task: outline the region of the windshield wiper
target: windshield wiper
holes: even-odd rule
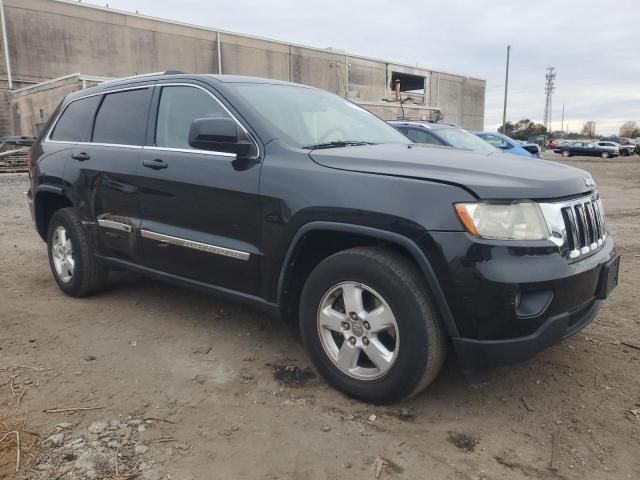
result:
[[[360,141],[344,140],[335,141],[317,144],[315,145],[310,145],[302,147],[304,149],[318,149],[337,148],[350,146],[369,145],[373,145],[373,142]]]

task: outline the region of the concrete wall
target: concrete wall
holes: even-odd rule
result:
[[[52,82],[11,92],[11,113],[12,121],[16,134],[30,136],[38,135],[50,116],[63,98],[69,93],[98,84],[96,80],[84,80],[77,74]]]
[[[425,77],[427,86],[421,111],[412,111],[411,118],[429,118],[432,106],[442,109],[445,120],[455,122],[469,128],[479,129],[483,127],[485,81],[351,55],[343,52],[317,49],[167,21],[76,3],[65,3],[52,0],[4,0],[10,56],[15,88],[64,76],[74,72],[103,77],[119,77],[164,70],[175,69],[196,73],[219,73],[219,62],[222,73],[259,76],[308,84],[345,96],[387,119],[394,119],[401,116],[400,108],[382,100],[394,99],[389,85],[392,72],[401,72]],[[28,111],[39,112],[40,108],[47,112],[51,104],[57,104],[62,89],[50,89],[51,99],[44,100],[43,94],[33,99],[29,108],[23,98],[10,116],[7,111],[6,98],[1,85],[7,74],[2,61],[0,74],[0,135],[11,133],[31,134],[38,118],[27,120]],[[16,123],[12,133],[12,118]],[[36,107],[39,101],[44,107]]]

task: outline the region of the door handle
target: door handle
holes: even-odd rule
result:
[[[82,153],[72,153],[70,157],[79,161],[85,161],[90,159],[90,155],[86,154],[88,153],[80,152]]]
[[[156,170],[163,169],[168,167],[168,163],[161,159],[155,159],[151,160],[143,160],[143,166]]]

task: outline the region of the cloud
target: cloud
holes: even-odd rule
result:
[[[586,119],[597,121],[605,133],[613,133],[624,120],[640,120],[636,91],[640,74],[638,55],[637,29],[640,24],[640,2],[636,0],[617,0],[613,7],[596,0],[540,0],[527,2],[508,0],[462,0],[410,2],[383,0],[264,1],[236,0],[231,3],[220,0],[109,0],[110,7],[217,28],[323,48],[331,46],[353,53],[478,77],[487,80],[486,111],[486,128],[494,128],[501,122],[506,44],[512,44],[508,119],[514,121],[524,118],[540,121],[543,115],[545,70],[548,65],[556,66],[557,78],[553,112],[554,124],[558,129],[562,103],[566,108],[566,118],[572,128]]]

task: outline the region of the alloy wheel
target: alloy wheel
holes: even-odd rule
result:
[[[75,262],[73,254],[73,247],[70,238],[66,229],[61,226],[57,226],[54,231],[51,246],[51,252],[56,273],[62,282],[68,283],[72,279],[75,265]]]
[[[320,303],[317,314],[317,326],[323,349],[336,367],[350,377],[359,380],[373,380],[384,376],[392,367],[398,355],[399,349],[399,334],[396,319],[389,305],[381,295],[370,287],[361,283],[348,281],[335,285],[326,292]]]

